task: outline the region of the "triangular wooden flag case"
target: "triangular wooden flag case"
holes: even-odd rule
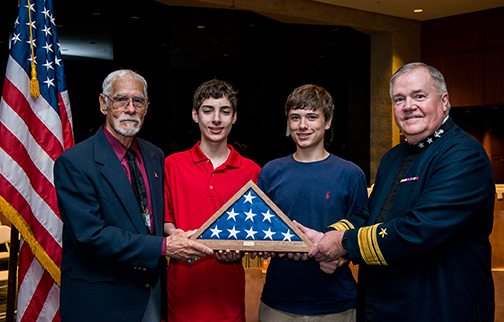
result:
[[[314,245],[270,199],[250,180],[225,204],[194,233],[191,238],[215,250],[265,251],[274,252],[309,252]]]

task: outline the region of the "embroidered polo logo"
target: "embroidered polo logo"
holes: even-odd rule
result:
[[[327,192],[326,195],[326,199],[329,199],[329,196],[330,192]]]

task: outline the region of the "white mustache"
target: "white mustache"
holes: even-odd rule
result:
[[[127,121],[135,121],[139,123],[141,122],[140,118],[136,115],[125,115],[127,116],[122,116],[117,119],[118,122]]]
[[[134,136],[140,129],[141,121],[139,117],[135,115],[126,115],[120,117],[116,119],[115,126],[115,130],[122,135],[123,135],[127,137]],[[126,129],[121,129],[120,125],[122,121],[136,121],[137,123],[138,124],[133,124],[127,123]]]

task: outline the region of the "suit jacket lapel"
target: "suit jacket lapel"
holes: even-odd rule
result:
[[[103,132],[103,128],[100,128],[95,136],[95,144],[94,148],[95,162],[103,165],[102,174],[118,196],[126,211],[127,216],[129,217],[138,232],[142,234],[146,233],[145,227],[133,189],[122,166],[114,151]]]

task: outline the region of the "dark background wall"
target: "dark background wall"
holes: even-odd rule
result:
[[[504,7],[500,8],[428,21],[422,23],[422,60],[436,67],[444,74],[450,95],[450,100],[453,107],[451,113],[456,123],[482,144],[485,148],[491,160],[496,183],[504,183],[504,62]]]
[[[295,87],[309,83],[325,87],[331,94],[335,102],[335,113],[332,128],[326,132],[326,150],[358,164],[369,178],[369,86],[370,37],[348,27],[285,24],[252,12],[232,10],[179,7],[169,6],[152,1],[100,1],[92,0],[84,2],[53,0],[55,18],[61,40],[94,35],[110,43],[113,53],[113,60],[63,56],[66,76],[73,116],[76,141],[81,141],[94,133],[104,120],[98,105],[98,96],[101,91],[101,83],[108,73],[119,68],[133,69],[146,78],[149,84],[149,98],[151,102],[144,127],[138,135],[161,147],[166,154],[189,149],[199,138],[199,130],[191,119],[192,97],[195,89],[203,82],[213,78],[228,80],[238,92],[238,119],[228,140],[236,149],[262,166],[268,161],[295,152],[295,147],[290,137],[286,137],[285,100]],[[18,8],[14,5],[8,8],[10,19],[2,19],[4,24],[0,58],[7,62],[8,42]]]

